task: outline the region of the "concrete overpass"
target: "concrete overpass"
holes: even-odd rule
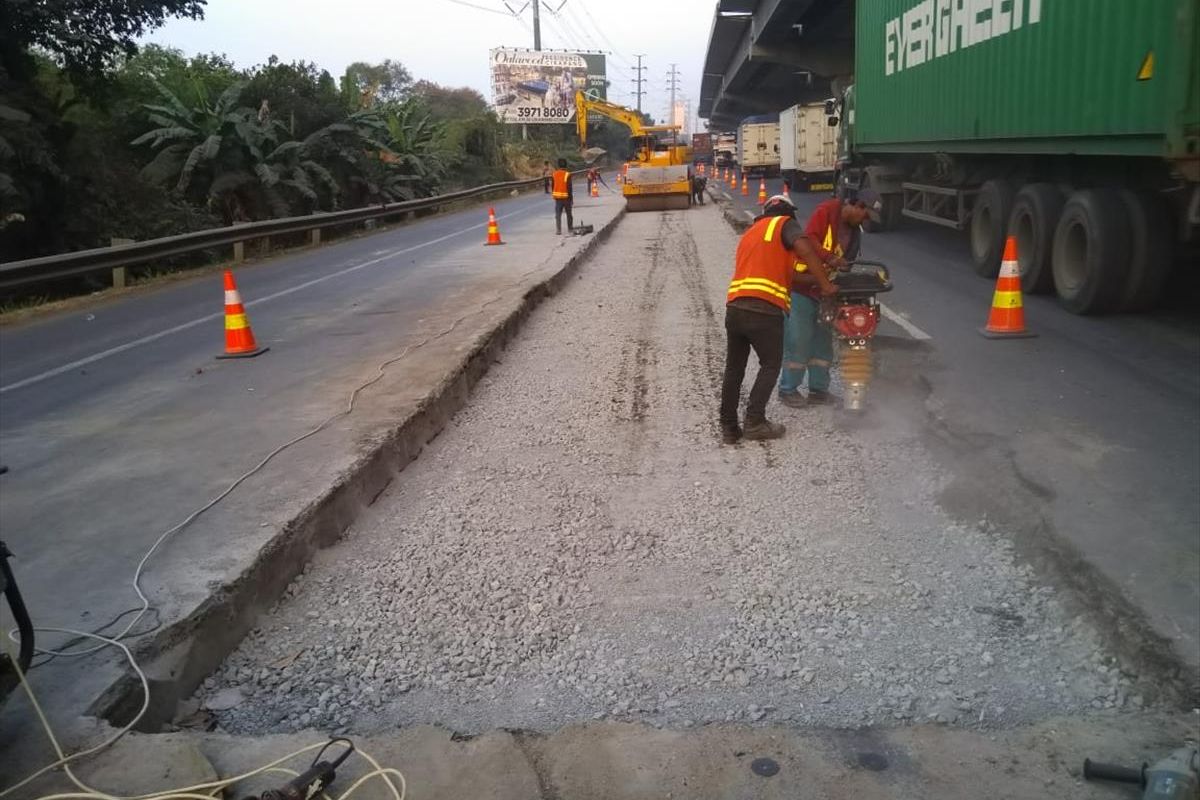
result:
[[[779,111],[797,103],[820,100],[831,96],[833,83],[848,78],[853,73],[853,25],[855,0],[717,0],[700,91],[699,116],[708,119],[711,131],[733,129],[745,116]]]

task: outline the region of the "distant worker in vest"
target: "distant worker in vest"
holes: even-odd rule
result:
[[[796,408],[809,404],[824,404],[830,402],[830,370],[834,357],[832,330],[821,321],[819,312],[821,291],[813,272],[806,271],[806,261],[797,262],[791,297],[791,311],[785,326],[783,364],[779,384],[779,400],[785,405]],[[862,189],[853,194],[844,202],[836,198],[818,204],[808,221],[805,234],[828,269],[838,269],[857,256],[861,239],[861,225],[871,209],[879,210],[882,206],[878,194],[872,190]],[[807,399],[798,391],[807,376],[808,390]]]
[[[829,279],[817,250],[795,218],[795,208],[789,198],[775,194],[764,205],[763,212],[742,236],[736,249],[734,274],[728,290],[725,318],[727,349],[719,418],[723,442],[734,445],[743,437],[749,440],[775,439],[784,435],[786,426],[766,420],[766,408],[781,368],[785,320],[790,310],[797,260],[805,264],[804,272],[813,276],[821,294],[832,295],[837,290]],[[745,430],[739,425],[738,410],[741,389],[751,349],[758,356],[759,370],[750,392],[745,414]]]
[[[567,163],[565,159],[558,159],[558,169],[552,174],[552,195],[554,199],[556,231],[558,235],[562,235],[562,217],[565,210],[567,220],[568,234],[573,228],[573,217],[572,213],[573,195],[573,190],[570,172],[566,169]]]
[[[544,193],[550,194],[552,190],[552,171],[550,161],[546,160],[542,169],[542,173],[544,188]]]

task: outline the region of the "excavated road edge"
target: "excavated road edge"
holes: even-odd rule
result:
[[[528,286],[512,308],[489,330],[477,336],[473,347],[446,371],[412,413],[372,439],[374,443],[298,514],[285,523],[237,578],[216,588],[189,616],[163,629],[137,649],[137,657],[150,685],[150,704],[136,729],[148,732],[156,731],[173,717],[178,701],[188,697],[252,629],[260,613],[271,606],[319,549],[333,545],[357,518],[466,404],[471,392],[500,352],[514,339],[535,307],[562,287],[609,236],[625,214],[624,207],[606,223],[600,223],[587,242],[552,275]],[[128,671],[98,697],[87,712],[117,726],[129,723],[144,702],[141,683]]]

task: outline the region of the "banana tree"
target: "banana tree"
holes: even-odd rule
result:
[[[145,105],[149,121],[157,126],[132,141],[132,145],[147,145],[158,152],[142,172],[151,182],[174,183],[175,190],[182,194],[202,197],[209,205],[220,209],[228,223],[249,217],[256,204],[252,187],[257,181],[256,166],[265,160],[264,151],[273,152],[281,138],[279,125],[260,123],[253,110],[239,104],[244,84],[238,83],[229,87],[211,104],[202,90],[196,107],[189,107],[163,85],[155,83],[164,103]]]

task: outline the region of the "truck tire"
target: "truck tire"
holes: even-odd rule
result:
[[[1168,209],[1161,199],[1151,194],[1122,190],[1121,195],[1129,215],[1130,243],[1128,271],[1118,302],[1118,309],[1122,311],[1143,311],[1152,308],[1157,302],[1169,275],[1172,262],[1172,245],[1173,237]]]
[[[1052,258],[1054,282],[1061,305],[1072,313],[1083,315],[1105,313],[1116,306],[1126,277],[1124,271],[1128,261],[1130,217],[1119,191],[1106,189],[1089,189],[1073,193],[1065,205],[1054,235]]]
[[[982,277],[994,278],[998,275],[1003,252],[1008,221],[1012,211],[1015,190],[1008,180],[994,179],[985,182],[978,193],[971,216],[969,228],[972,257],[976,273]]]
[[[1034,294],[1048,293],[1053,290],[1052,251],[1054,234],[1065,202],[1063,194],[1056,185],[1048,183],[1026,184],[1016,195],[1007,227],[1009,235],[1015,237],[1016,241],[1022,288],[1024,292]]]

